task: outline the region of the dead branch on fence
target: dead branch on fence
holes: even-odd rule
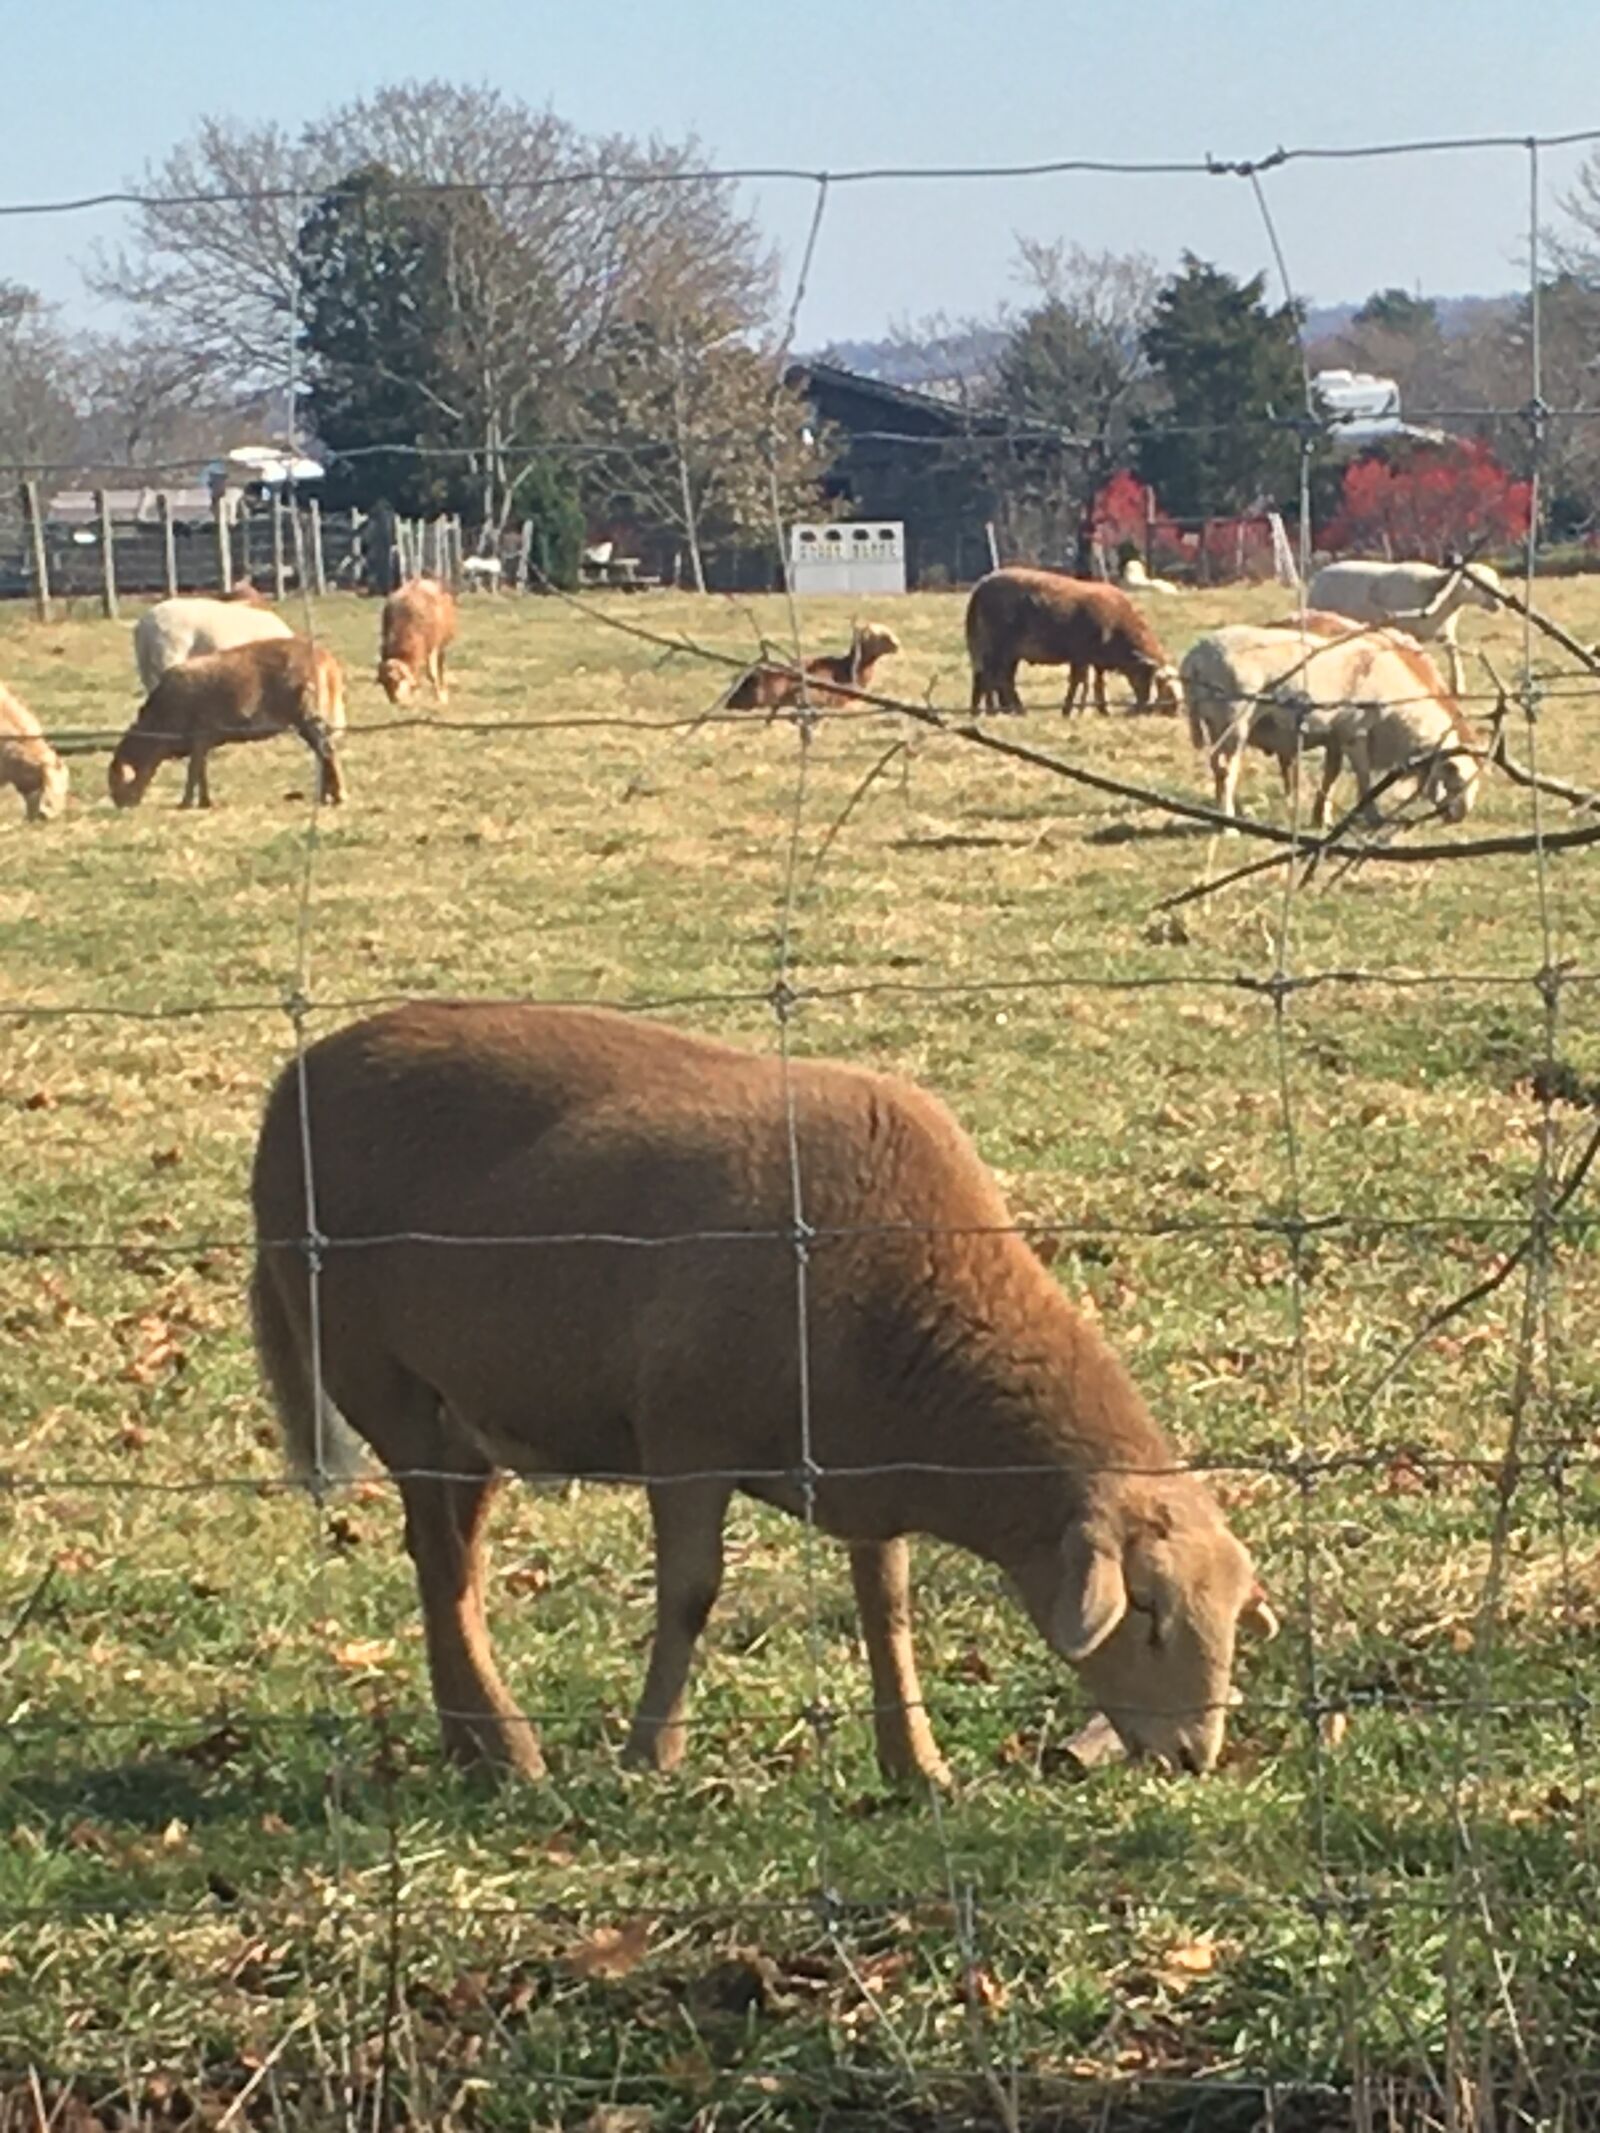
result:
[[[1527,618],[1541,631],[1577,659],[1587,671],[1600,678],[1600,657],[1593,648],[1585,646],[1562,627],[1518,594],[1497,584],[1491,584],[1479,577],[1470,564],[1463,564],[1461,574],[1478,588],[1512,611]]]
[[[1489,721],[1491,740],[1487,759],[1501,768],[1512,782],[1524,788],[1550,794],[1582,810],[1600,810],[1600,794],[1533,771],[1512,758],[1505,737],[1505,726],[1510,714],[1510,693],[1488,654],[1479,648],[1478,656],[1494,685],[1497,698],[1496,708]]]

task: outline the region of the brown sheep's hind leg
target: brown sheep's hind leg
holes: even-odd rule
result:
[[[417,1573],[434,1695],[447,1754],[463,1766],[488,1766],[536,1779],[546,1774],[535,1725],[521,1715],[500,1679],[494,1660],[483,1604],[487,1564],[482,1529],[498,1477],[481,1467],[480,1455],[459,1437],[430,1430],[407,1433],[406,1459],[387,1459],[395,1444],[386,1447],[386,1461],[400,1468],[407,1545]]]
[[[196,743],[188,754],[184,791],[180,804],[181,808],[211,808],[211,801],[207,771],[207,751]]]
[[[649,1490],[655,1542],[656,1622],[647,1674],[623,1756],[630,1763],[664,1772],[676,1769],[684,1755],[686,1688],[694,1648],[718,1594],[723,1568],[723,1526],[731,1489],[722,1483],[664,1481]]]
[[[871,1672],[877,1757],[884,1776],[895,1784],[927,1782],[946,1787],[950,1775],[937,1749],[922,1697],[911,1633],[908,1544],[903,1537],[880,1543],[857,1544],[850,1549],[851,1569]]]

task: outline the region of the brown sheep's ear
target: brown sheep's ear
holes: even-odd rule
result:
[[[1241,1628],[1269,1642],[1279,1631],[1279,1620],[1258,1580],[1253,1583],[1239,1618]]]
[[[1098,1543],[1080,1523],[1069,1527],[1063,1542],[1061,1579],[1050,1620],[1049,1642],[1056,1651],[1074,1664],[1089,1656],[1113,1634],[1127,1612],[1128,1597],[1120,1555]]]

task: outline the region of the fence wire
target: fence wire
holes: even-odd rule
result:
[[[310,1643],[310,1669],[219,1698],[209,1731],[163,1721],[161,1681],[131,1711],[50,1689],[72,1620],[57,1612],[63,1560],[104,1538],[183,1665],[224,1669],[183,1645],[180,1589],[136,1562],[142,1519],[190,1532],[212,1512],[242,1548],[283,1540],[272,1510],[296,1485],[207,1448],[161,1479],[60,1452],[61,1416],[20,1415],[1,1481],[9,1528],[59,1516],[67,1538],[0,1628],[0,1706],[15,1773],[14,1861],[0,1875],[0,2133],[89,2124],[442,2125],[881,2124],[1585,2127],[1597,2108],[1590,1766],[1600,1514],[1592,1303],[1562,1272],[1593,1253],[1599,1127],[1572,1123],[1600,1100],[1567,1060],[1567,1037],[1600,976],[1569,949],[1555,862],[1600,841],[1600,823],[1551,825],[1552,801],[1585,815],[1600,797],[1551,775],[1544,711],[1593,697],[1597,666],[1581,644],[1541,671],[1535,622],[1542,456],[1555,411],[1542,400],[1540,155],[1600,133],[1278,150],[1256,159],[906,171],[732,172],[808,183],[815,199],[753,457],[766,467],[786,620],[795,701],[762,723],[724,704],[741,656],[563,594],[598,646],[623,636],[705,673],[709,707],[694,715],[377,716],[358,727],[362,802],[426,746],[466,763],[479,743],[588,732],[792,746],[761,984],[681,987],[645,968],[633,988],[521,996],[765,1030],[784,1091],[787,1204],[764,1229],[327,1232],[309,1051],[334,1022],[447,988],[359,989],[318,951],[331,885],[319,751],[291,868],[294,922],[277,986],[162,1000],[131,969],[90,999],[17,975],[0,1026],[19,1050],[271,1017],[286,1037],[297,1098],[304,1234],[149,1227],[115,1200],[41,1218],[32,1188],[0,1235],[20,1341],[52,1339],[26,1288],[66,1266],[188,1269],[262,1250],[305,1267],[315,1439],[304,1546],[281,1564],[268,1648]],[[849,686],[814,702],[777,481],[779,397],[836,186],[1076,172],[1201,174],[1248,185],[1287,298],[1292,250],[1273,211],[1272,173],[1289,162],[1516,148],[1528,171],[1530,363],[1526,406],[1479,412],[1525,425],[1534,499],[1522,568],[1520,673],[1461,694],[1498,714],[1482,760],[1527,802],[1515,833],[1426,835],[1427,822],[1306,821],[1296,779],[1287,823],[1247,819],[1010,737],[961,706]],[[794,1627],[799,1700],[718,1692],[661,1724],[689,1744],[693,1778],[590,1788],[566,1765],[507,1808],[429,1789],[434,1719],[469,1731],[483,1712],[397,1693],[387,1628],[411,1603],[352,1593],[352,1555],[433,1504],[468,1527],[481,1514],[485,1473],[420,1461],[348,1481],[329,1437],[327,1275],[349,1255],[420,1245],[461,1254],[612,1254],[786,1253],[793,1270],[792,1452],[782,1461],[649,1474],[611,1463],[553,1462],[536,1487],[647,1486],[657,1526],[695,1496],[788,1491],[801,1519],[798,1564],[761,1536],[777,1622],[745,1631],[747,1651]],[[929,1772],[909,1806],[854,1790],[869,1740],[905,1706],[832,1677],[841,1633],[818,1502],[828,1484],[939,1476],[973,1488],[1059,1475],[1059,1463],[820,1457],[815,1271],[830,1251],[886,1240],[1012,1237],[1068,1251],[1079,1287],[1110,1246],[1207,1253],[1217,1339],[1133,1358],[1147,1384],[1189,1381],[1190,1427],[1175,1467],[1105,1461],[1096,1476],[1208,1481],[1242,1530],[1259,1525],[1291,1652],[1268,1687],[1246,1653],[1234,1757],[1189,1795],[1098,1772],[1043,1660],[985,1649],[989,1620],[944,1560],[920,1575],[923,1636],[943,1643],[916,1721],[993,1757],[948,1799]],[[818,1219],[796,1071],[818,1016],[1072,1003],[1112,1009],[1154,997],[1259,1007],[1274,1110],[1277,1178],[1249,1211],[1175,1215],[1156,1179],[1146,1219],[1104,1214],[1089,1182],[1073,1206],[988,1228]],[[1164,913],[1266,873],[1260,957],[1202,971],[1125,970],[1048,945],[1049,967],[925,979],[828,972],[828,872],[876,783],[923,745],[1085,794],[1111,822],[1134,810],[1208,834],[1234,827],[1270,851],[1159,900]],[[1305,1093],[1313,1005],[1348,1000],[1373,1019],[1456,992],[1481,1012],[1532,998],[1532,1158],[1508,1159],[1488,1204],[1390,1201],[1373,1181],[1332,1205]],[[1452,876],[1492,857],[1528,862],[1538,937],[1489,969],[1323,961],[1324,895],[1406,864]],[[613,1746],[615,1618],[583,1616],[570,1691],[516,1706],[507,1723],[589,1750]],[[1411,1634],[1365,1629],[1342,1589],[1346,1560],[1404,1543],[1430,1562],[1428,1612]],[[1494,1412],[1440,1425],[1416,1376],[1499,1295],[1516,1321],[1490,1334]],[[276,1885],[208,1864],[193,1827],[208,1809],[196,1772],[228,1789],[295,1858]],[[1332,1378],[1311,1324],[1327,1251],[1364,1269],[1357,1383]],[[895,737],[824,823],[816,767],[828,734],[891,723]],[[1302,349],[1306,411],[1270,421],[1301,436],[1300,623],[1309,658],[1310,455],[1323,434]],[[1247,1247],[1277,1255],[1253,1277],[1274,1331],[1241,1363],[1224,1338]],[[302,634],[329,640],[294,496],[285,521]],[[1260,1370],[1275,1417],[1241,1445],[1236,1401],[1213,1431],[1192,1418]],[[615,1608],[641,1581],[609,1556],[576,1569]],[[750,1758],[786,1774],[752,1824],[737,1779]],[[1015,1798],[1020,1780],[1059,1790],[1064,1841]],[[0,206],[0,218],[139,202],[112,195]],[[417,950],[449,944],[418,868]],[[540,1555],[510,1573],[540,1597],[562,1574]],[[60,723],[64,752],[104,746],[103,727]],[[206,1388],[235,1443],[242,1390]],[[81,1981],[112,1951],[123,2000]],[[989,1028],[981,1070],[1004,1071],[1010,1037]],[[1431,1290],[1412,1279],[1424,1250],[1447,1260]],[[1083,1946],[1067,1983],[1051,1961],[1063,1941]],[[141,885],[99,871],[90,898]]]

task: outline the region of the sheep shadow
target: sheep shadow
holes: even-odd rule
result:
[[[891,849],[901,852],[937,852],[971,849],[1028,849],[1031,839],[974,832],[950,832],[931,834],[910,833],[893,841]]]
[[[1117,820],[1086,833],[1084,843],[1094,846],[1112,846],[1153,841],[1190,841],[1209,838],[1219,833],[1212,825],[1173,818],[1169,818],[1153,823]]]

